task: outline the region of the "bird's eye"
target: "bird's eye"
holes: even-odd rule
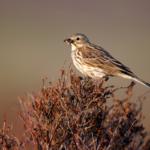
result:
[[[76,40],[79,40],[81,38],[77,37]]]

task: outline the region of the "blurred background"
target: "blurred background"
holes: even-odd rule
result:
[[[62,41],[65,36],[66,38],[75,33],[82,33],[86,35],[91,42],[104,48],[114,57],[130,68],[140,78],[150,83],[150,4],[150,0],[128,0],[124,1],[116,0],[109,0],[105,1],[101,0],[97,1],[85,0],[81,1],[59,0],[52,1],[40,0],[28,0],[24,1],[16,0],[7,0],[3,1],[0,1],[0,129],[3,125],[4,112],[6,116],[7,125],[14,123],[13,131],[17,137],[18,133],[18,129],[21,128],[22,121],[12,108],[19,108],[15,103],[19,104],[18,97],[27,98],[26,92],[32,93],[32,91],[39,92],[42,86],[42,78],[48,77],[48,81],[53,81],[53,78],[57,79],[57,74],[66,59],[66,70],[71,60],[70,47]],[[150,94],[149,92],[143,106],[143,113],[146,118],[143,121],[146,131],[150,131]],[[131,80],[120,78],[109,78],[111,79],[106,83],[110,85],[112,84],[117,87],[130,85]],[[132,100],[136,100],[138,96],[149,90],[146,86],[137,83],[133,90],[133,96]],[[118,98],[125,96],[125,89],[115,93]],[[77,70],[73,67],[78,74],[81,75]]]

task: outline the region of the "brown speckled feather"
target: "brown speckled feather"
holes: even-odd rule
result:
[[[115,59],[106,51],[102,48],[98,46],[91,44],[86,44],[84,47],[78,48],[78,52],[81,56],[82,58],[82,62],[86,64],[87,65],[92,66],[103,69],[104,71],[113,76],[121,76],[122,72],[124,75],[124,73],[131,76],[135,77],[135,76],[131,71],[131,70]]]

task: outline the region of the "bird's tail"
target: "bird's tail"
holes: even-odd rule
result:
[[[132,79],[146,86],[150,88],[150,84],[137,77],[133,77]]]

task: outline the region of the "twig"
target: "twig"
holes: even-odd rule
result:
[[[32,136],[34,143],[35,146],[38,150],[37,144],[36,146],[36,141],[34,137],[34,134],[32,130],[28,124],[26,122],[22,116],[17,110],[13,108],[22,120],[29,130]]]

